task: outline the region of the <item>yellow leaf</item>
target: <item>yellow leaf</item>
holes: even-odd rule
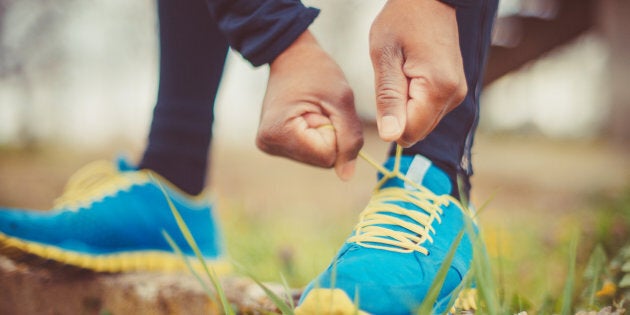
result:
[[[601,289],[597,292],[596,291],[596,296],[601,298],[602,297],[614,297],[615,293],[616,293],[617,289],[616,285],[610,281],[605,281]]]

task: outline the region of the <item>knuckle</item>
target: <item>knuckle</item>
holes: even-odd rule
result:
[[[403,94],[399,90],[399,86],[389,80],[385,79],[380,81],[377,85],[376,90],[376,97],[377,105],[382,106],[391,106],[398,105],[403,99]]]
[[[268,129],[264,128],[263,128],[258,131],[257,136],[256,138],[257,142],[263,143],[265,144],[270,142],[270,140],[272,137],[269,132]]]
[[[258,132],[256,138],[256,146],[261,150],[268,153],[273,153],[274,144],[277,142],[276,139],[277,138],[275,132],[271,129],[265,128],[261,128]]]
[[[364,139],[362,135],[361,135],[356,138],[355,138],[351,144],[352,149],[353,148],[352,152],[353,158],[356,157],[356,156],[363,146],[364,144]]]
[[[258,133],[258,134],[255,140],[255,145],[256,143],[257,148],[264,152],[269,152],[270,150],[270,148],[266,139],[261,133]]]
[[[457,105],[463,101],[467,95],[468,93],[468,86],[466,83],[465,79],[463,80],[464,84],[460,84],[455,94],[455,102]]]
[[[463,75],[454,75],[451,73],[443,73],[438,76],[435,76],[432,81],[432,98],[438,103],[453,103],[455,106],[462,102],[468,92],[466,80]]]
[[[455,70],[442,72],[441,83],[445,88],[450,90],[452,94],[460,94],[461,90],[466,88],[466,79],[462,69],[459,71]]]
[[[399,138],[398,142],[400,145],[406,148],[413,146],[416,143],[424,139],[426,135],[422,134],[417,134],[413,135],[409,134],[404,134]]]
[[[340,85],[339,92],[338,96],[340,104],[347,106],[354,106],[354,93],[348,83],[344,83]]]
[[[369,52],[372,60],[374,64],[378,66],[378,68],[387,68],[393,65],[398,64],[402,61],[403,57],[402,52],[396,45],[392,45],[376,46],[372,45]]]
[[[388,49],[387,47],[380,46],[370,45],[369,51],[370,57],[374,60],[379,60],[381,59],[381,55],[382,57]]]
[[[412,141],[408,139],[404,139],[401,137],[402,138],[398,139],[397,143],[404,148],[408,148],[414,145],[417,142]]]
[[[334,156],[326,156],[328,157],[324,157],[324,158],[321,162],[320,166],[326,168],[333,168],[335,164],[335,160],[336,160]]]
[[[446,94],[451,95],[455,95],[458,91],[460,88],[461,82],[458,76],[444,73],[439,82],[440,89],[444,91]]]
[[[308,154],[306,155],[302,155],[294,157],[294,159],[313,166],[325,168],[333,168],[337,157],[333,154]]]
[[[364,140],[362,132],[354,132],[347,136],[343,145],[344,145],[343,151],[345,151],[345,153],[353,155],[353,158],[363,146],[364,144]]]
[[[362,124],[358,116],[355,116],[350,123],[344,130],[343,133],[337,134],[339,147],[337,149],[339,153],[343,156],[342,159],[354,159],[358,154],[364,143],[363,131]]]
[[[361,131],[359,131],[355,136],[355,137],[352,142],[352,147],[359,149],[364,145],[364,139],[363,135]]]

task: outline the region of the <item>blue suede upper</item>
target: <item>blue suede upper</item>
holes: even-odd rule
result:
[[[193,255],[192,249],[187,245],[176,223],[163,193],[155,182],[148,181],[144,183],[133,185],[127,189],[118,191],[79,209],[57,209],[49,211],[27,211],[20,209],[0,209],[0,232],[9,237],[56,247],[63,250],[96,255],[141,251],[172,251],[162,234],[163,229],[175,240],[185,254]],[[179,212],[191,231],[204,256],[209,260],[223,255],[223,249],[211,207],[207,201],[196,202],[174,190],[164,187]]]
[[[466,224],[463,212],[457,205],[452,203],[442,208],[441,223],[434,221],[432,225],[435,230],[432,243],[427,241],[422,244],[429,252],[428,256],[419,252],[403,253],[380,249],[370,248],[351,242],[346,242],[326,270],[308,285],[302,297],[302,302],[312,288],[329,288],[334,287],[344,290],[353,301],[357,292],[360,310],[375,314],[412,314],[422,302],[444,260],[459,232],[464,229]],[[470,267],[472,256],[472,248],[469,238],[465,235],[458,248],[439,297],[438,301],[450,298],[450,294],[460,283]],[[410,170],[414,157],[402,156],[400,170],[409,177],[417,177],[422,185],[431,190],[438,195],[449,194],[451,184],[446,174],[434,165],[423,165],[426,169],[419,173]],[[382,187],[405,187],[403,181],[395,178],[387,181]],[[408,202],[395,202],[403,207],[417,211],[425,211]],[[384,166],[389,169],[393,168],[395,158],[391,158]],[[403,230],[403,227],[385,226],[394,230]],[[425,159],[419,155],[416,159]]]

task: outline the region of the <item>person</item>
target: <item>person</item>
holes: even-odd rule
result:
[[[0,252],[21,255],[25,253],[95,271],[168,270],[183,267],[165,239],[163,232],[189,256],[194,254],[179,232],[168,202],[172,202],[188,225],[204,257],[218,270],[226,270],[225,253],[211,204],[199,196],[205,184],[208,151],[212,135],[213,105],[229,45],[255,65],[269,64],[269,76],[256,143],[265,152],[317,166],[333,168],[341,179],[350,179],[363,139],[351,89],[338,65],[319,45],[308,28],[319,12],[294,0],[211,0],[207,2],[158,0],[160,31],[160,77],[158,95],[146,150],[137,167],[123,160],[113,163],[99,162],[85,167],[70,178],[63,195],[57,200],[52,211],[42,213],[9,208],[0,211]],[[388,159],[380,170],[380,181],[358,224],[330,265],[306,287],[296,312],[309,315],[326,301],[331,311],[348,312],[363,311],[375,314],[409,314],[421,304],[447,252],[469,216],[458,200],[469,195],[471,174],[470,152],[477,121],[482,74],[498,0],[388,0],[370,28],[370,55],[374,66],[378,133],[383,140],[393,142]],[[464,236],[456,251],[435,309],[442,309],[470,267],[472,252],[469,236]]]

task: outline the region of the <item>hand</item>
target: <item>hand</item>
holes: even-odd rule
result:
[[[355,111],[353,94],[341,69],[319,45],[310,32],[306,31],[288,48],[270,64],[270,73],[257,136],[257,146],[263,151],[270,154],[289,158],[312,165],[322,167],[334,167],[338,176],[345,181],[353,175],[356,157],[363,144],[361,123]]]
[[[467,87],[459,44],[458,30],[455,9],[437,0],[389,0],[374,21],[370,31],[370,53],[375,73],[377,124],[380,137],[386,141],[395,141],[404,147],[408,147],[425,138],[436,126],[441,119],[463,101],[467,92]]]

